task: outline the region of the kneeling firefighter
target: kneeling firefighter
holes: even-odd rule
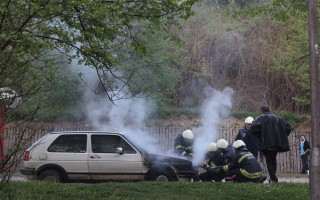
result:
[[[220,181],[223,179],[224,175],[224,172],[221,177],[216,175],[214,172],[214,168],[217,166],[221,166],[225,164],[223,156],[219,150],[218,152],[217,144],[214,142],[210,142],[207,148],[206,161],[206,162],[204,165],[200,166],[206,170],[206,171],[200,174],[199,177],[201,181],[216,181],[214,182]]]
[[[232,177],[233,182],[256,182],[256,183],[260,182],[262,183],[265,179],[266,181],[266,177],[262,176],[262,169],[257,160],[253,155],[252,153],[247,150],[245,143],[241,140],[236,140],[233,144],[233,146],[235,150],[235,154],[230,164],[222,166],[222,170],[227,173],[227,176]]]

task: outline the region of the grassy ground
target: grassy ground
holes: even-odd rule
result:
[[[189,182],[172,182],[168,183],[146,182],[140,182],[118,183],[113,182],[94,184],[55,184],[35,181],[29,182],[23,182],[13,181],[0,190],[0,200],[25,200],[30,199],[34,200],[43,199],[47,200],[56,199],[92,200],[113,199],[128,199],[132,200],[139,199],[145,199],[156,200],[163,199],[204,200],[209,199],[220,200],[237,199],[235,200],[266,199],[278,200],[289,199],[297,199],[301,200],[309,198],[308,191],[308,184],[288,183],[258,184],[221,183]]]

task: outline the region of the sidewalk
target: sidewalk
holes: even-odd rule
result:
[[[305,176],[307,177],[278,177],[278,181],[281,182],[296,183],[309,183],[309,177]]]

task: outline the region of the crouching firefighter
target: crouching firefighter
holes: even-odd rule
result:
[[[188,159],[192,159],[193,147],[193,138],[194,140],[193,132],[190,130],[188,129],[184,131],[183,130],[182,134],[178,134],[174,142],[174,152],[179,156],[185,157]]]
[[[207,171],[200,174],[199,177],[201,181],[208,181],[213,182],[211,181],[217,182],[221,182],[225,175],[225,173],[223,172],[219,172],[216,174],[214,170],[216,166],[222,166],[226,163],[224,163],[224,158],[221,152],[221,150],[218,150],[217,145],[215,142],[210,142],[207,148],[206,161],[202,166],[199,166]]]
[[[253,155],[252,153],[247,150],[245,143],[241,140],[236,140],[233,144],[233,146],[235,150],[235,154],[230,164],[222,166],[222,170],[227,173],[227,176],[231,177],[234,182],[252,182],[261,183],[265,181],[266,177],[262,175],[262,169],[257,160]]]

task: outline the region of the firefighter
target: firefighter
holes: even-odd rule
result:
[[[219,151],[222,155],[224,160],[223,163],[225,165],[230,163],[234,155],[234,152],[231,144],[229,144],[225,139],[221,139],[217,141],[217,147]]]
[[[202,181],[213,181],[217,182],[222,180],[223,176],[221,177],[216,175],[214,171],[214,169],[216,166],[220,166],[224,164],[223,154],[221,154],[221,150],[218,151],[217,144],[214,142],[210,142],[207,148],[206,161],[204,165],[202,166],[201,167],[207,170],[199,175],[199,179]]]
[[[221,139],[216,142],[217,149],[215,153],[215,160],[214,164],[217,166],[221,166],[229,164],[231,162],[233,155],[234,157],[234,152],[232,146],[224,139]],[[226,177],[226,173],[222,170],[217,170],[216,166],[211,168],[207,169],[207,170],[204,175],[203,173],[201,176],[199,175],[200,180],[207,181],[222,182],[222,180]]]
[[[245,143],[248,150],[257,158],[258,158],[259,146],[259,138],[255,136],[252,132],[252,128],[251,128],[254,121],[253,117],[249,116],[244,120],[245,125],[244,127],[240,129],[235,139],[235,141],[237,140],[241,140]]]
[[[174,152],[179,156],[185,157],[189,159],[193,158],[192,157],[193,144],[194,138],[193,132],[189,129],[186,130],[181,133],[183,134],[178,134],[174,142]]]
[[[261,183],[266,180],[266,176],[262,176],[262,169],[257,160],[253,155],[246,147],[246,145],[242,140],[238,140],[233,143],[233,146],[235,150],[235,154],[230,164],[226,165],[222,167],[222,170],[227,173],[227,176],[230,176],[234,182],[257,182],[255,183],[261,182]],[[221,171],[221,168],[218,168],[219,171]]]

